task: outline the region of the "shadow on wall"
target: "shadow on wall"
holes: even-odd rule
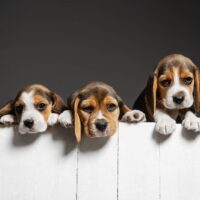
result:
[[[94,139],[89,139],[88,141],[87,137],[83,133],[81,144],[78,145],[76,141],[73,128],[69,128],[67,129],[60,126],[52,127],[48,128],[48,131],[47,131],[43,133],[31,134],[26,134],[22,135],[18,132],[18,128],[16,125],[14,128],[12,142],[11,140],[12,146],[16,148],[25,147],[34,143],[43,135],[46,134],[51,134],[54,141],[61,141],[63,146],[64,152],[63,150],[63,155],[67,155],[68,154],[74,149],[78,146],[80,151],[84,152],[95,151],[102,148],[108,142],[109,138],[109,137],[98,138]]]
[[[105,146],[108,142],[110,138],[110,137],[94,138],[89,139],[85,138],[88,136],[83,135],[81,143],[79,145],[79,150],[82,152],[84,152],[97,151]]]
[[[18,133],[18,131],[17,127],[14,127],[13,135],[11,143],[15,148],[25,147],[34,143],[43,135],[46,134],[51,134],[52,136],[53,141],[60,141],[63,146],[63,156],[67,155],[74,149],[78,146],[79,150],[82,152],[88,152],[97,151],[104,147],[105,145],[109,145],[109,141],[110,137],[97,138],[93,139],[89,139],[84,135],[86,134],[82,134],[82,139],[80,144],[77,144],[75,137],[73,128],[69,128],[67,129],[60,126],[55,126],[57,127],[49,128],[47,132],[36,134],[28,134],[22,135]],[[172,135],[162,135],[154,131],[150,134],[152,134],[152,140],[158,145],[166,142],[171,136]],[[190,132],[186,130],[183,128],[181,133],[183,138],[190,142],[194,141],[199,135],[199,133]]]
[[[155,144],[160,144],[165,142],[166,141],[170,138],[171,134],[169,135],[163,135],[159,133],[154,130],[152,134],[152,139],[157,143]]]
[[[157,144],[161,144],[165,142],[170,138],[173,133],[169,135],[163,135],[159,133],[154,130],[152,134],[152,138]],[[197,137],[199,134],[200,133],[191,132],[193,131],[188,131],[184,128],[182,126],[182,132],[181,130],[182,137],[186,139],[188,141],[194,141]]]
[[[197,137],[198,135],[199,137],[199,133],[196,133],[191,131],[187,131],[187,130],[183,128],[182,131],[182,136],[188,141],[194,141]]]
[[[38,141],[40,137],[45,134],[51,134],[53,139],[53,140],[62,142],[64,147],[63,155],[67,155],[69,153],[76,147],[76,143],[75,138],[73,134],[73,130],[71,129],[66,129],[59,126],[58,126],[52,128],[48,128],[48,131],[47,131],[43,133],[31,134],[27,134],[21,135],[18,131],[17,125],[14,129],[13,137],[12,141],[12,145],[17,148],[22,147],[24,147],[33,144],[37,139]]]
[[[26,134],[22,135],[19,133],[18,132],[18,126],[15,126],[14,129],[13,138],[12,143],[14,147],[18,147],[30,145],[36,141],[37,139],[38,137],[39,139],[40,134],[28,134],[30,135]]]

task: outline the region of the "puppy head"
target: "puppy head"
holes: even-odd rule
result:
[[[155,69],[153,74],[150,78],[148,82],[147,89],[147,94],[146,99],[148,104],[149,104],[148,108],[152,116],[154,112],[157,107],[164,108],[172,110],[176,110],[189,108],[192,106],[194,106],[196,112],[199,112],[199,74],[197,66],[188,58],[182,55],[174,54],[164,58],[160,61],[158,65]]]
[[[19,92],[15,99],[6,105],[1,109],[0,110],[0,116],[6,115],[7,114],[11,114],[15,115],[16,119],[16,123],[19,124],[19,132],[23,134],[24,133],[32,133],[43,132],[47,129],[47,125],[48,119],[51,113],[53,112],[58,114],[62,112],[66,107],[66,106],[60,96],[52,92],[48,89],[45,87],[41,85],[30,85]]]
[[[129,110],[129,109],[122,101],[111,86],[101,82],[92,82],[79,91],[73,94],[69,101],[70,106],[73,111],[74,117],[75,134],[78,142],[80,142],[81,138],[81,132],[83,131],[87,136],[92,138],[97,137],[111,136],[115,133],[118,127],[118,120],[123,114]]]

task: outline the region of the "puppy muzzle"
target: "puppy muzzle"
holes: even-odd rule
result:
[[[95,122],[95,126],[98,131],[104,132],[106,129],[108,124],[106,120],[104,119],[97,119]]]
[[[25,127],[29,128],[30,129],[33,127],[34,123],[35,122],[31,119],[25,119],[27,120],[23,120],[25,121],[23,122]]]
[[[177,104],[181,104],[184,100],[185,98],[185,94],[183,93],[179,93],[175,95],[171,98],[173,98],[173,102]]]

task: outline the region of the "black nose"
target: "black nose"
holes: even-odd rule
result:
[[[178,104],[181,104],[183,101],[184,100],[184,96],[182,95],[176,95],[178,96],[173,96],[173,101]]]
[[[26,126],[28,128],[32,128],[34,124],[34,121],[31,119],[26,119],[28,120],[24,120],[24,126]]]
[[[105,119],[97,119],[95,123],[96,128],[100,131],[105,131],[106,128],[108,123],[107,122]]]

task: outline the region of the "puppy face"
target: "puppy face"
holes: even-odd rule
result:
[[[158,81],[158,89],[160,92],[160,97],[161,101],[165,108],[170,109],[181,109],[188,108],[192,106],[194,102],[193,94],[194,84],[194,76],[192,70],[191,72],[189,68],[187,68],[180,66],[181,67],[173,66],[175,67],[170,67],[167,69],[159,76]]]
[[[15,112],[19,126],[19,132],[22,133],[31,133],[42,132],[46,130],[47,128],[47,124],[48,118],[51,113],[52,107],[52,103],[50,99],[46,96],[42,94],[37,94],[33,91],[28,91],[30,92],[22,92],[22,93],[19,98],[16,102],[14,106],[15,106]]]
[[[175,54],[166,57],[160,61],[154,72],[153,76],[150,79],[147,87],[148,91],[152,91],[151,95],[150,92],[147,98],[151,105],[149,109],[153,113],[156,107],[164,108],[174,110],[184,109],[189,108],[194,105],[195,110],[199,110],[199,74],[198,69],[192,61],[188,58],[184,56]]]
[[[45,87],[41,85],[31,85],[21,90],[18,94],[14,101],[13,101],[0,110],[1,116],[6,114],[11,114],[15,115],[16,119],[16,123],[19,124],[19,132],[23,134],[26,133],[32,133],[43,132],[47,129],[48,123],[47,124],[50,114],[53,112],[57,113],[61,113],[66,107],[64,103],[60,97]]]
[[[74,94],[72,98],[72,108],[74,111],[75,134],[78,142],[80,142],[81,137],[81,133],[82,129],[87,136],[92,138],[97,137],[111,136],[117,131],[118,125],[118,119],[126,112],[130,109],[125,105],[123,103],[114,90],[110,86],[100,82],[93,82]]]
[[[107,95],[103,97],[100,99],[95,95],[91,95],[91,96],[81,102],[79,108],[79,114],[81,121],[83,125],[84,132],[85,132],[87,136],[92,137],[96,137],[109,136],[113,135],[116,131],[118,126],[118,121],[120,110],[119,111],[119,106],[117,101],[114,97]]]

